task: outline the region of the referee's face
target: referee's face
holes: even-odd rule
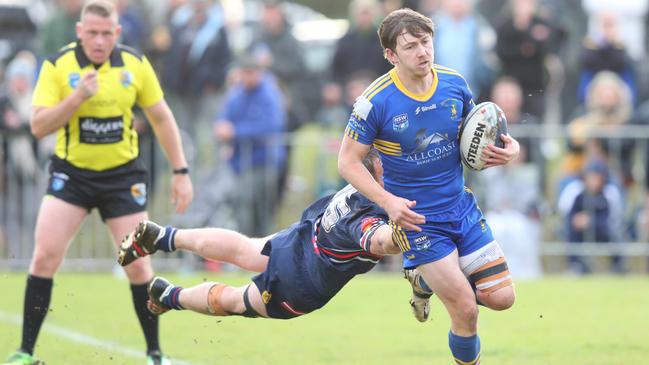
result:
[[[81,44],[85,54],[92,63],[99,65],[104,63],[109,57],[118,40],[121,31],[121,27],[113,17],[103,17],[97,14],[87,13],[80,22],[76,24],[77,37],[81,40]]]

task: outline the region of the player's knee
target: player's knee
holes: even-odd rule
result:
[[[128,278],[131,283],[144,283],[149,281],[154,276],[153,271],[149,257],[144,257],[135,261],[128,265],[123,268]]]
[[[501,311],[506,310],[512,307],[515,301],[515,297],[516,297],[513,285],[500,288],[492,292],[479,292],[478,298],[484,305],[493,310]]]
[[[208,311],[211,315],[218,316],[227,316],[235,312],[237,308],[233,304],[229,299],[228,292],[231,288],[225,284],[220,283],[216,283],[209,289],[208,296]]]
[[[456,315],[461,321],[470,326],[475,326],[477,323],[478,313],[478,309],[475,300],[462,300],[457,302],[455,310]]]
[[[38,276],[49,277],[53,275],[57,271],[61,264],[63,259],[63,253],[44,247],[37,247],[34,252],[31,263],[30,268],[31,273]]]

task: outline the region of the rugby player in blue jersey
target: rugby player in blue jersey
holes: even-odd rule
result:
[[[353,277],[371,270],[384,255],[401,253],[391,238],[393,233],[384,211],[348,185],[337,193],[318,200],[305,210],[300,220],[288,228],[266,238],[249,238],[237,232],[221,228],[181,229],[160,226],[150,221],[143,221],[123,243],[118,260],[121,265],[127,265],[137,259],[160,250],[168,252],[178,249],[188,250],[208,259],[231,263],[247,270],[261,273],[252,279],[252,283],[241,287],[233,287],[221,283],[207,282],[185,289],[171,284],[163,278],[155,278],[149,286],[150,311],[160,314],[172,309],[186,309],[205,314],[220,316],[235,315],[288,319],[311,312],[322,307]],[[373,148],[364,158],[362,167],[381,185],[383,169],[377,151]]]
[[[471,92],[462,76],[454,70],[433,63],[433,47],[434,25],[430,19],[410,9],[400,9],[392,12],[383,20],[378,32],[386,59],[394,65],[393,69],[373,82],[356,101],[342,142],[338,164],[340,174],[362,194],[379,205],[388,213],[395,231],[395,241],[403,252],[405,274],[414,286],[422,286],[420,275],[445,306],[450,316],[449,346],[457,364],[474,364],[480,363],[480,342],[477,332],[478,302],[496,310],[506,309],[513,305],[515,293],[504,255],[478,207],[471,191],[465,187],[458,139],[460,124],[474,106]],[[509,136],[503,135],[504,149],[491,145],[482,157],[488,167],[506,164],[518,155],[519,143]],[[362,166],[362,159],[373,144],[380,151],[384,169],[384,186],[377,184]],[[420,305],[429,299],[414,296],[410,303]]]

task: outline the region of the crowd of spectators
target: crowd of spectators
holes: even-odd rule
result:
[[[123,29],[121,42],[148,56],[160,77],[168,101],[181,127],[193,170],[227,169],[230,175],[213,173],[196,187],[200,205],[201,188],[208,190],[219,176],[233,176],[238,183],[227,185],[238,191],[236,218],[242,232],[260,236],[272,231],[273,213],[279,205],[290,174],[291,137],[307,124],[328,130],[343,130],[354,101],[369,83],[392,67],[384,58],[376,33],[377,22],[390,10],[404,6],[414,7],[436,21],[435,62],[458,71],[465,77],[477,100],[493,100],[505,110],[512,133],[521,143],[521,155],[517,165],[472,178],[481,189],[494,189],[484,207],[496,219],[515,219],[530,228],[504,237],[537,232],[538,239],[583,242],[634,241],[646,234],[649,223],[640,221],[649,205],[648,152],[649,72],[646,63],[649,0],[482,0],[352,0],[348,7],[348,30],[326,48],[327,68],[315,71],[307,58],[311,45],[292,30],[301,19],[289,16],[285,2],[278,0],[188,0],[146,1],[116,0]],[[33,185],[51,147],[46,140],[36,141],[29,132],[30,94],[41,60],[56,53],[58,46],[75,40],[74,27],[84,1],[80,0],[32,1],[24,25],[14,24],[1,41],[10,46],[0,47],[0,186],[3,201],[0,217],[0,242],[12,240],[8,227],[18,226],[13,220],[21,204],[12,184],[27,189]],[[567,224],[561,227],[544,227],[542,217],[553,211]],[[570,257],[567,267],[582,273],[592,269],[581,257]],[[1,6],[0,19],[18,19],[15,7]],[[614,256],[613,272],[626,270],[620,257]],[[158,151],[154,147],[141,149],[153,162]],[[564,135],[545,134],[550,126],[559,126]],[[511,199],[511,187],[513,183],[520,194]],[[142,127],[143,144],[151,132]],[[597,172],[599,185],[589,182]]]

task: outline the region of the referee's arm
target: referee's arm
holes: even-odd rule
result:
[[[152,127],[157,138],[163,149],[170,164],[174,170],[185,168],[188,166],[182,148],[180,134],[174,116],[164,99],[145,109],[143,109]],[[171,198],[176,207],[176,212],[181,213],[185,211],[193,198],[193,188],[188,174],[173,174]]]
[[[54,132],[60,128],[66,125],[83,102],[94,95],[97,91],[97,85],[96,72],[89,72],[82,77],[77,88],[69,95],[57,105],[51,107],[39,106],[33,106],[31,121],[31,133],[38,139],[42,138]]]

